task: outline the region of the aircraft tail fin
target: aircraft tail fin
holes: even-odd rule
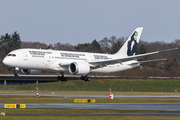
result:
[[[144,27],[139,27],[138,29],[137,27],[128,39],[117,53],[114,54],[119,56],[123,57],[126,57],[135,55],[137,48],[140,38],[143,28]]]

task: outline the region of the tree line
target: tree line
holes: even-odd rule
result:
[[[29,42],[21,41],[20,34],[16,32],[15,32],[11,34],[6,33],[5,35],[1,35],[0,42],[0,74],[8,74],[12,73],[11,70],[4,66],[2,63],[3,58],[11,51],[16,49],[25,48],[47,49],[60,50],[72,51],[89,52],[98,53],[113,54],[117,52],[120,49],[127,39],[128,38],[124,37],[116,38],[116,36],[113,36],[109,38],[105,37],[101,40],[100,41],[94,40],[90,43],[79,43],[76,45],[72,45],[69,43],[65,43],[65,44],[58,42],[55,44],[48,44],[37,42]],[[153,62],[146,63],[137,68],[130,70],[111,74],[113,75],[128,76],[128,77],[139,76],[143,77],[152,76],[168,76],[172,77],[179,76],[180,68],[180,49],[168,52],[164,52],[156,55],[148,56],[140,60],[147,60],[156,59],[167,58],[167,61]],[[174,48],[180,46],[180,39],[177,39],[170,43],[167,43],[162,41],[150,42],[140,40],[137,50],[136,54],[141,54],[149,52],[157,51],[162,50]],[[50,74],[52,73],[44,72],[44,74]]]

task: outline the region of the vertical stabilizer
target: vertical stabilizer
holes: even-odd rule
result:
[[[121,48],[115,55],[117,55],[123,57],[131,56],[135,55],[137,48],[140,38],[143,28],[144,27],[139,27],[138,29],[137,27],[128,39]]]

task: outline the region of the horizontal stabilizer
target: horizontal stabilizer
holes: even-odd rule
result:
[[[153,59],[155,60],[151,60],[141,61],[136,61],[132,63],[128,64],[130,65],[133,65],[141,63],[152,62],[161,61],[168,60],[166,59]]]
[[[155,59],[153,60],[149,60],[143,61],[139,61],[140,63],[153,62],[160,61],[164,61],[168,59]]]
[[[179,48],[171,48],[173,49],[162,50],[158,52],[164,52],[168,51],[177,50]]]

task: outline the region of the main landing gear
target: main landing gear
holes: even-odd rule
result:
[[[84,76],[81,76],[81,80],[87,81],[90,82],[91,80],[91,78],[89,77],[86,76],[88,75]]]
[[[57,79],[59,81],[63,81],[61,82],[65,81],[65,82],[69,79],[66,77],[64,77],[64,73],[62,71],[61,76],[58,76]]]
[[[61,71],[61,76],[58,76],[57,79],[59,81],[63,81],[61,82],[65,81],[65,82],[69,79],[66,77],[64,77],[64,73],[62,72]],[[86,76],[88,75],[84,76],[80,76],[82,77],[79,79],[90,82],[91,80],[91,78],[89,77]]]
[[[18,73],[19,69],[20,68],[15,67],[14,69],[13,67],[14,75],[15,76],[19,76],[19,71]]]

